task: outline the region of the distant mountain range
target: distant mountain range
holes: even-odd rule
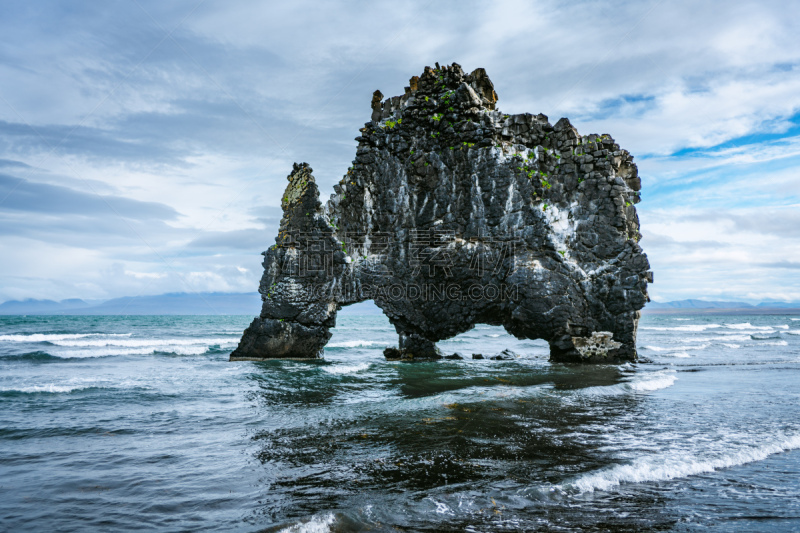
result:
[[[218,315],[257,315],[261,308],[261,298],[257,292],[249,293],[173,293],[151,296],[123,297],[105,301],[72,299],[58,301],[29,299],[8,301],[0,304],[0,315]],[[678,301],[648,303],[643,312],[648,313],[693,312],[721,312],[760,313],[784,309],[800,309],[800,302],[763,302],[756,305],[742,302],[712,301],[690,299]],[[382,314],[381,310],[370,301],[352,305],[341,310],[339,314],[349,315],[362,314]]]
[[[800,309],[800,302],[762,302],[756,305],[742,302],[716,301],[709,301],[693,299],[665,302],[651,302],[646,305],[644,312],[655,312],[659,313],[670,312],[713,312],[714,310],[758,313],[784,309]]]
[[[720,309],[743,308],[751,308],[756,306],[751,304],[740,302],[716,301],[709,301],[693,299],[665,302],[651,302],[647,304],[646,308],[657,309]]]
[[[79,299],[69,299],[60,301],[31,299],[6,301],[0,305],[0,315],[246,315],[255,316],[260,313],[262,301],[259,293],[170,293],[152,296],[123,297],[104,301],[87,301]],[[339,315],[349,315],[379,314],[383,312],[370,301],[348,306],[340,311]]]

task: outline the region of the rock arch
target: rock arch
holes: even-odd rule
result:
[[[372,100],[372,120],[362,128],[355,160],[324,206],[308,163],[295,164],[282,200],[284,214],[275,245],[265,252],[264,271],[259,290],[264,302],[260,316],[248,327],[230,360],[320,357],[341,306],[371,299],[383,310],[399,334],[399,347],[386,349],[386,358],[417,359],[439,358],[435,343],[468,330],[478,323],[500,325],[516,337],[548,340],[552,360],[567,362],[610,362],[636,359],[635,342],[639,311],[647,301],[647,283],[653,281],[648,262],[638,243],[641,236],[635,207],[641,185],[632,156],[606,134],[581,136],[565,117],[552,126],[545,115],[505,115],[495,108],[497,95],[483,68],[466,75],[458,64],[438,67],[413,78],[404,95],[383,100],[378,90]]]

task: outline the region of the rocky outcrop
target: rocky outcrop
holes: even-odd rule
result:
[[[266,252],[260,290],[264,302],[261,314],[246,330],[231,360],[320,357],[340,307],[372,298],[398,331],[399,345],[384,352],[390,359],[429,359],[442,357],[435,343],[471,329],[477,323],[500,325],[516,337],[548,340],[553,362],[615,362],[636,360],[635,340],[639,311],[647,301],[647,282],[653,282],[647,259],[638,243],[641,236],[636,211],[641,184],[632,156],[607,134],[581,136],[565,117],[552,125],[544,115],[507,115],[496,109],[497,93],[483,68],[466,75],[458,64],[440,68],[438,64],[411,79],[404,95],[384,99],[379,90],[373,95],[371,119],[360,132],[355,160],[324,207],[308,164],[295,164],[282,200],[284,213],[276,243]]]

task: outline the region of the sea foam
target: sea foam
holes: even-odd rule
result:
[[[108,388],[105,383],[85,383],[61,384],[52,383],[36,385],[21,385],[0,387],[0,392],[12,392],[29,394],[44,393],[50,394],[63,393],[67,393],[84,390],[99,388]]]
[[[74,347],[104,347],[108,346],[131,347],[165,346],[224,345],[236,345],[240,339],[228,337],[226,338],[177,338],[155,339],[103,339],[81,340],[54,340],[49,342],[57,346]]]
[[[315,517],[308,521],[290,526],[279,530],[279,533],[326,533],[330,532],[335,521],[335,517],[333,513],[329,513],[319,517]]]
[[[719,328],[724,327],[718,324],[694,324],[692,325],[670,326],[640,326],[640,329],[644,330],[663,331],[671,331],[694,332],[701,332],[710,329]]]
[[[326,345],[327,348],[344,348],[367,347],[382,347],[387,345],[387,343],[383,342],[364,340],[353,340],[351,341],[332,342]]]
[[[152,343],[143,347],[121,348],[85,349],[59,351],[52,353],[53,356],[66,359],[73,358],[93,358],[113,356],[142,355],[152,355],[157,353],[183,355],[200,355],[208,352],[208,346],[204,345],[177,346],[171,345],[161,345]]]
[[[730,329],[741,330],[749,330],[766,331],[770,331],[774,329],[774,327],[781,327],[779,326],[754,326],[748,322],[744,323],[726,324],[725,327]]]
[[[800,447],[800,435],[792,435],[776,439],[769,443],[752,446],[742,446],[723,453],[706,457],[696,454],[681,452],[669,452],[653,456],[640,457],[627,464],[619,465],[579,477],[573,482],[553,488],[567,492],[591,492],[597,490],[608,490],[625,483],[636,483],[654,481],[663,481],[690,476],[762,460],[771,455]]]
[[[650,392],[667,388],[673,385],[677,378],[674,370],[662,370],[664,371],[646,372],[638,373],[626,381],[612,385],[587,387],[582,389],[578,389],[574,392],[584,395],[611,396],[643,392]]]
[[[46,342],[55,343],[60,341],[64,341],[72,339],[80,339],[103,336],[106,337],[130,337],[133,333],[119,334],[90,333],[88,334],[20,334],[0,335],[0,341],[11,342]]]
[[[322,367],[324,371],[333,374],[349,374],[356,373],[360,371],[365,370],[370,367],[370,363],[359,363],[361,364],[347,365],[336,365],[326,366]]]

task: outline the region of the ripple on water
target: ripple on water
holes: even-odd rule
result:
[[[92,526],[122,531],[140,528],[266,531],[391,530],[425,531],[600,530],[667,530],[705,516],[711,524],[729,524],[728,518],[754,515],[755,503],[746,499],[732,507],[733,488],[717,489],[736,475],[743,485],[763,487],[757,508],[770,516],[799,514],[796,491],[797,452],[783,453],[800,447],[796,337],[788,317],[701,318],[644,316],[639,334],[644,354],[660,363],[583,367],[547,363],[544,341],[516,341],[500,329],[480,326],[452,341],[461,353],[496,353],[507,346],[522,356],[511,361],[386,362],[381,349],[396,342],[396,334],[384,317],[341,320],[350,328],[335,331],[325,361],[227,362],[232,338],[216,332],[242,331],[252,318],[143,317],[83,319],[54,317],[38,322],[0,322],[0,357],[0,445],[3,449],[3,484],[12,482],[15,490],[0,497],[0,512],[10,529],[73,530]],[[741,466],[776,459],[771,480],[755,479]],[[709,505],[700,510],[675,507],[685,494],[707,498]],[[104,357],[58,358],[65,353],[105,353]],[[169,349],[175,357],[154,357],[157,348]],[[750,335],[778,335],[756,341]]]

